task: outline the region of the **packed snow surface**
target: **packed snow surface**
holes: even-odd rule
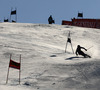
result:
[[[9,23],[0,23],[0,90],[100,90],[100,29],[95,29],[85,28],[70,26],[55,25],[41,24],[35,24]],[[6,81],[9,63],[10,58],[10,54],[12,54],[12,60],[19,62],[19,57],[21,53],[21,82],[19,86],[19,70],[11,68],[9,70],[9,75],[8,84],[6,84]],[[81,56],[77,56],[76,57],[75,52],[77,45],[80,45],[89,50],[86,51],[82,50],[93,58],[84,58]],[[69,30],[70,32],[71,39],[73,50],[74,48],[74,53],[73,55],[72,49],[70,43],[67,44],[66,54],[65,51],[66,43],[68,36]]]

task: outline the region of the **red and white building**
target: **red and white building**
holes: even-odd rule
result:
[[[92,28],[96,28],[100,29],[100,19],[82,19],[84,18],[80,19],[77,19],[73,18],[72,21],[66,21],[64,20],[62,21],[62,25],[69,25],[83,27]]]

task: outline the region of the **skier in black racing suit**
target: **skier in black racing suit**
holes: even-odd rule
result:
[[[80,55],[84,56],[84,58],[90,58],[92,57],[84,53],[81,49],[84,49],[86,51],[88,50],[86,49],[85,48],[80,46],[81,45],[78,45],[76,50],[76,54],[77,56]]]

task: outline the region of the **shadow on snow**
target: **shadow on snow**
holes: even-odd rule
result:
[[[85,58],[84,57],[80,57],[74,56],[75,57],[70,57],[65,59],[65,60],[69,60],[81,58]]]

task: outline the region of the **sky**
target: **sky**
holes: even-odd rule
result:
[[[0,19],[2,23],[4,19],[4,16],[6,20],[6,18],[10,18],[11,9],[12,7],[14,11],[16,7],[17,9],[17,22],[22,23],[35,23],[48,24],[48,18],[51,14],[54,20],[55,20],[55,24],[61,24],[62,22],[62,20],[68,20],[70,21],[73,17],[77,18],[77,16],[78,12],[83,13],[83,18],[94,18],[99,19],[100,17],[100,10],[99,12],[100,4],[100,0],[0,0]],[[12,15],[12,19],[14,20],[15,19],[15,15]]]

